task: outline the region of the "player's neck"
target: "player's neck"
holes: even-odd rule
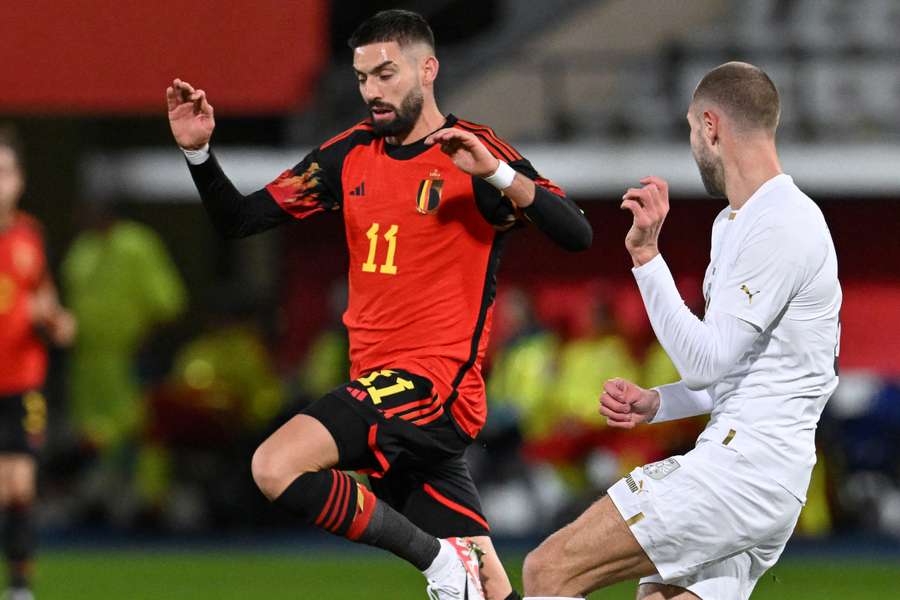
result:
[[[446,119],[434,102],[426,102],[418,119],[414,127],[404,136],[394,136],[386,138],[387,142],[394,145],[403,145],[415,142],[426,137],[443,126]]]
[[[774,146],[763,144],[756,148],[751,144],[747,151],[736,153],[725,165],[725,188],[731,210],[739,210],[765,182],[782,173],[781,167]]]

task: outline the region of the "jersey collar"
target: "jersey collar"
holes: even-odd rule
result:
[[[748,208],[761,204],[758,199],[762,198],[772,191],[783,186],[793,184],[793,180],[791,176],[784,173],[780,173],[765,182],[751,195],[740,209],[736,210],[729,209],[730,213],[729,220],[733,220],[739,215],[743,215],[753,211]]]
[[[420,155],[432,147],[423,142],[429,136],[426,136],[416,141],[408,144],[398,145],[390,144],[385,141],[384,144],[385,153],[391,158],[398,160],[410,160]],[[442,125],[439,129],[442,129],[453,126],[458,120],[454,115],[449,114]]]

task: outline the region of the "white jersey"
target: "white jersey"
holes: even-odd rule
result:
[[[729,445],[804,502],[815,458],[815,429],[826,402],[836,387],[840,328],[839,317],[842,295],[838,279],[836,254],[828,227],[818,206],[795,185],[791,177],[782,173],[763,184],[738,212],[726,208],[717,216],[712,229],[711,259],[703,284],[708,316],[721,311],[751,324],[761,332],[751,347],[726,374],[707,389],[713,402],[710,422],[700,437]]]

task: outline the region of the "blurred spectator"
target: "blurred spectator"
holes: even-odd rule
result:
[[[485,428],[489,433],[496,435],[511,429],[519,429],[524,437],[533,438],[546,433],[548,417],[546,403],[552,383],[555,367],[555,357],[559,342],[556,336],[539,323],[530,299],[524,291],[514,288],[504,292],[502,309],[508,331],[503,347],[498,349],[493,359],[490,373],[487,379],[487,391],[490,407],[488,418]]]
[[[473,446],[467,454],[469,464],[481,492],[484,509],[490,517],[493,531],[503,534],[521,534],[548,528],[566,493],[551,468],[526,463],[521,451],[523,439],[532,439],[546,435],[547,400],[554,378],[556,354],[559,342],[557,336],[542,325],[535,313],[531,297],[522,289],[508,288],[498,298],[496,317],[503,331],[502,342],[495,350],[486,384],[489,408],[487,421],[479,437],[480,444]]]
[[[187,299],[184,284],[157,233],[142,224],[117,218],[107,206],[92,204],[86,207],[87,228],[74,241],[62,265],[63,282],[67,298],[80,325],[69,365],[68,380],[72,424],[83,445],[98,453],[99,462],[87,481],[88,495],[104,499],[108,491],[130,479],[130,464],[133,460],[133,442],[145,421],[141,384],[136,375],[136,355],[142,343],[158,324],[172,321],[184,311]],[[117,508],[128,504],[120,497],[116,502]]]
[[[194,529],[208,522],[208,512],[220,519],[239,514],[237,497],[250,488],[245,483],[252,450],[282,407],[284,395],[257,319],[259,312],[255,303],[233,290],[218,295],[206,330],[178,350],[168,380],[152,392],[146,440],[138,473],[138,482],[144,501],[173,528]],[[246,468],[234,468],[243,463]]]
[[[597,299],[592,327],[582,336],[568,341],[560,348],[558,375],[553,387],[552,402],[552,420],[546,424],[550,427],[561,421],[583,426],[600,427],[605,426],[605,419],[599,414],[597,400],[603,385],[607,380],[616,377],[632,379],[639,377],[639,366],[633,358],[627,341],[616,328],[616,323],[610,312],[610,306],[605,300]]]
[[[329,291],[328,304],[328,321],[312,342],[300,369],[297,385],[299,396],[296,409],[323,396],[347,380],[350,368],[349,353],[349,343],[346,330],[342,321],[342,316],[347,304],[347,281],[340,280],[333,283]]]

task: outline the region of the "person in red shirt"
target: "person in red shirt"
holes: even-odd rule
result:
[[[170,124],[214,226],[227,236],[242,237],[325,211],[342,211],[349,254],[349,298],[344,320],[350,337],[351,379],[287,422],[259,447],[252,460],[253,477],[268,499],[324,530],[394,552],[424,572],[432,598],[483,598],[498,599],[517,598],[490,541],[488,525],[462,454],[485,423],[486,405],[481,366],[490,330],[497,268],[503,243],[512,231],[531,222],[562,247],[580,251],[590,246],[593,232],[582,211],[511,146],[487,127],[441,113],[433,96],[438,67],[431,29],[422,17],[406,10],[381,11],[360,25],[349,41],[360,92],[371,117],[320,145],[265,188],[244,197],[226,177],[208,146],[214,127],[214,112],[204,92],[177,78],[167,92]],[[347,469],[369,474],[372,492],[344,473]],[[483,552],[480,572],[469,539]]]
[[[24,175],[19,142],[11,129],[0,129],[0,505],[5,513],[4,549],[9,571],[9,589],[7,597],[13,600],[26,600],[32,597],[29,588],[29,574],[35,546],[33,507],[36,494],[37,454],[43,444],[47,417],[46,403],[41,393],[47,369],[46,340],[59,345],[68,345],[75,335],[75,320],[59,304],[57,293],[47,267],[40,227],[35,219],[16,209],[24,189]]]

